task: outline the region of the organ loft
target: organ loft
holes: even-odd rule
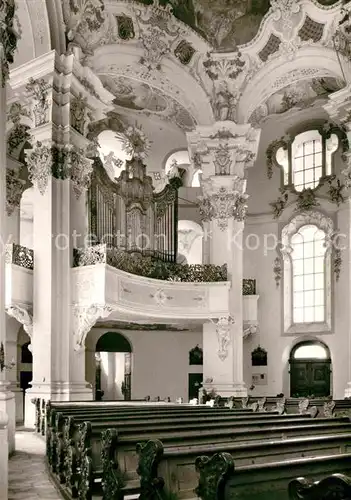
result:
[[[345,0],[0,0],[0,413],[0,500],[70,499],[91,500],[244,500],[351,500],[351,457],[349,446],[351,407],[351,3]]]

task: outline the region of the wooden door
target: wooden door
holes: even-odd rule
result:
[[[290,391],[291,397],[326,397],[330,395],[330,360],[299,360],[290,360]]]
[[[199,390],[201,388],[203,380],[203,374],[201,373],[189,373],[188,386],[188,399],[190,400],[196,398],[198,398]]]

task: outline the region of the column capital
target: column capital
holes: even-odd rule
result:
[[[211,126],[198,126],[195,131],[187,133],[190,154],[196,167],[202,169],[202,177],[205,178],[214,175],[220,176],[233,175],[238,175],[243,178],[245,168],[253,166],[256,158],[260,136],[260,129],[255,129],[249,124],[238,124],[228,121],[223,122],[217,122]]]
[[[72,182],[73,189],[78,200],[84,191],[89,188],[93,161],[87,158],[87,152],[72,145],[59,145],[51,141],[42,142],[37,140],[34,148],[26,151],[27,166],[29,171],[30,179],[43,196],[45,193],[51,176],[62,180],[70,178]]]
[[[246,187],[246,180],[235,175],[233,176],[212,176],[202,181],[203,195],[199,197],[200,204],[199,206],[201,218],[204,222],[214,220],[216,220],[221,232],[227,229],[229,220],[233,219],[240,222],[244,221],[247,210],[247,200],[249,196],[245,193]]]

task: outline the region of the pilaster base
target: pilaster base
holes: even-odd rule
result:
[[[208,392],[214,391],[218,395],[225,397],[232,397],[230,396],[239,397],[243,397],[241,398],[247,397],[247,389],[244,383],[221,384],[217,384],[213,383],[207,384],[203,384],[203,388]]]
[[[32,402],[33,399],[38,398],[54,401],[89,401],[93,400],[93,392],[90,384],[84,383],[67,383],[53,382],[50,384],[40,383],[38,384],[32,383],[32,387],[26,390],[25,399],[25,409],[24,422],[26,428],[35,428],[35,406]]]
[[[24,421],[24,394],[23,390],[19,387],[18,383],[14,382],[10,382],[9,390],[13,393],[14,393],[15,399],[15,408],[16,420],[16,424],[22,424]]]
[[[16,418],[15,401],[15,397],[14,393],[9,390],[10,383],[7,381],[0,381],[0,413],[3,412],[7,414],[8,420],[8,427],[7,425],[8,433],[8,452],[10,456],[15,450],[15,440]]]
[[[351,398],[351,382],[348,382],[347,386],[345,390],[344,397],[347,398]]]

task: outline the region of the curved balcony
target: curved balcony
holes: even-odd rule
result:
[[[137,256],[115,249],[109,249],[104,245],[97,246],[75,252],[72,286],[72,295],[75,306],[88,307],[92,304],[104,304],[111,308],[111,312],[115,311],[143,318],[147,317],[165,320],[201,320],[228,315],[229,307],[229,292],[230,284],[226,279],[226,268],[217,266],[199,266],[179,265],[175,263],[164,263],[147,256]]]
[[[128,253],[122,250],[101,245],[74,251],[74,267],[72,271],[72,293],[73,305],[76,312],[84,310],[96,318],[113,317],[116,312],[119,320],[125,315],[133,315],[134,320],[149,318],[155,321],[203,321],[229,315],[229,292],[231,284],[227,279],[227,266],[201,265],[181,265],[170,262],[162,262],[149,256]],[[257,308],[256,281],[244,279],[243,283],[244,319],[244,329],[247,333],[252,333],[257,325]]]

